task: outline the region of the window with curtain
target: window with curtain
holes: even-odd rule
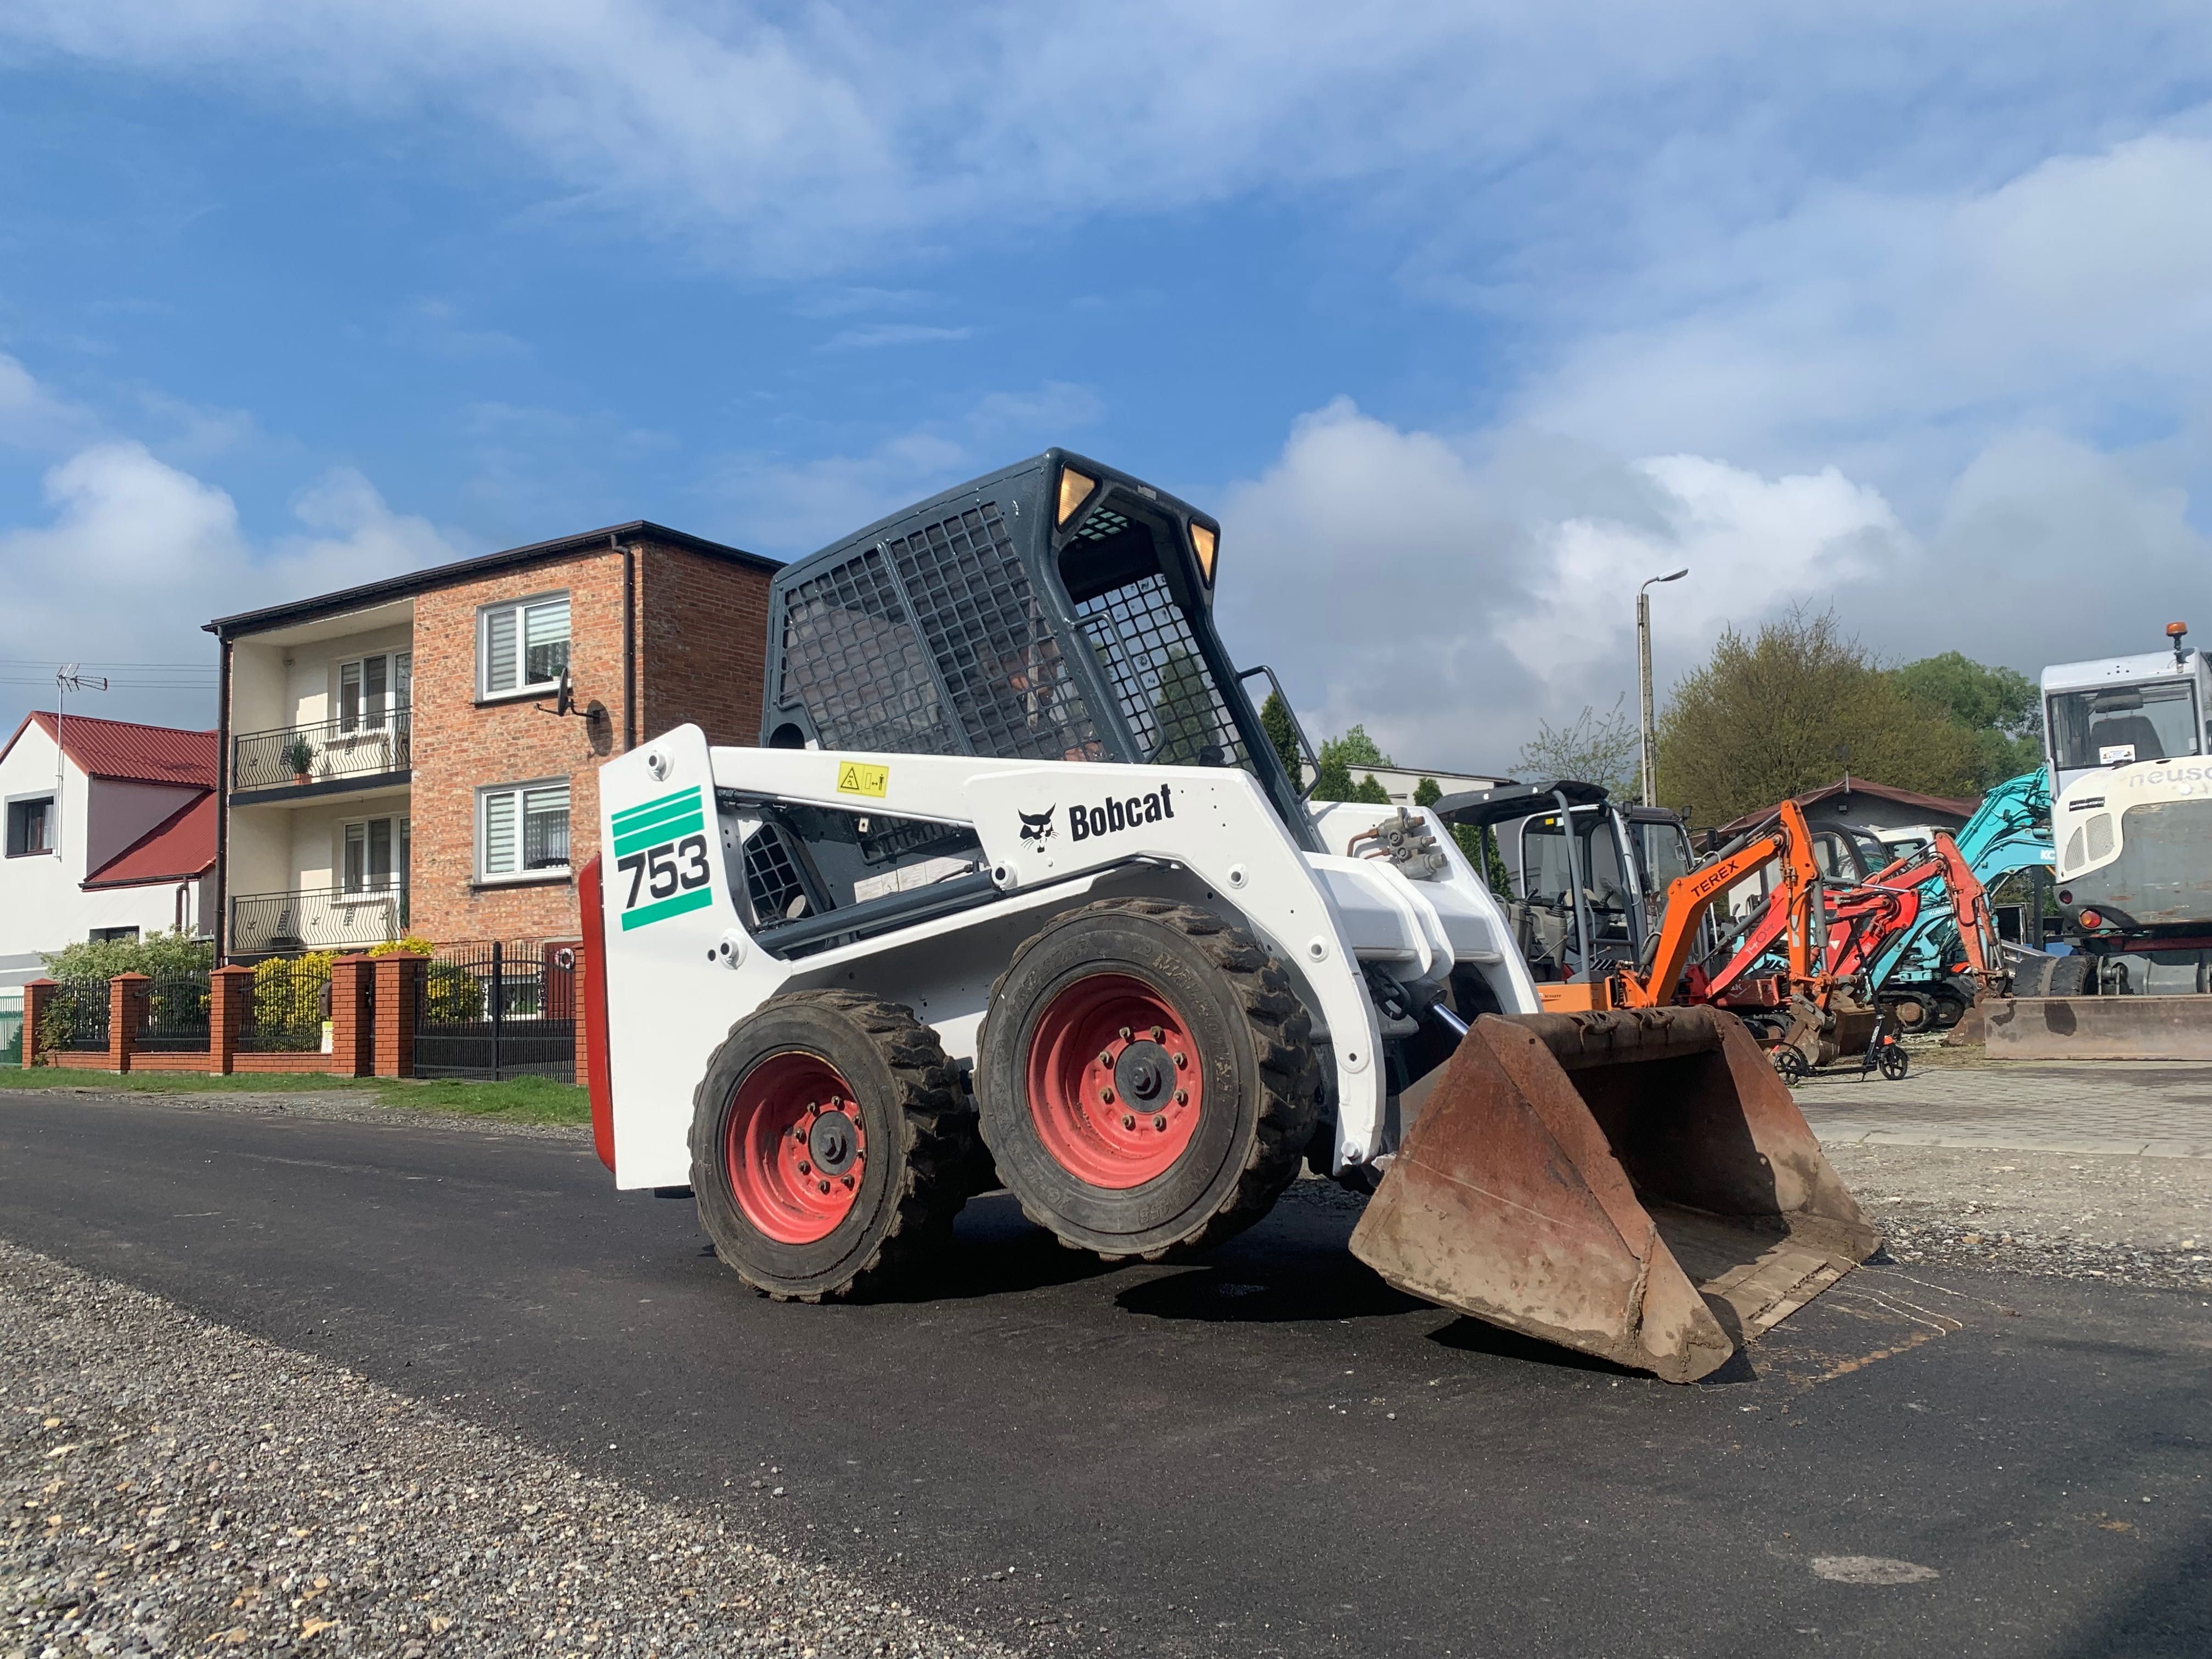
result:
[[[569,863],[569,786],[564,781],[487,788],[479,792],[477,872],[480,879],[495,880],[567,872]]]
[[[410,820],[404,817],[377,818],[346,823],[343,828],[341,889],[347,895],[386,893],[405,884]]]
[[[411,653],[374,654],[338,664],[337,723],[340,732],[383,730],[389,714],[406,711],[411,678]]]
[[[550,689],[569,665],[570,621],[568,596],[563,593],[484,607],[479,613],[479,696],[489,697]]]

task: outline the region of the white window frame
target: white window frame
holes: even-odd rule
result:
[[[574,830],[574,786],[571,777],[556,775],[515,782],[478,787],[475,793],[473,863],[476,884],[481,886],[518,884],[565,879],[572,874],[572,861],[527,870],[520,866],[525,833],[524,803],[529,791],[559,787],[568,791],[570,836]],[[512,796],[515,800],[514,836],[517,867],[513,871],[490,872],[486,869],[489,805],[495,797]]]
[[[478,606],[477,616],[476,639],[476,690],[478,702],[490,702],[544,694],[557,688],[558,678],[537,681],[526,680],[528,650],[526,614],[530,608],[559,599],[568,608],[569,665],[573,672],[574,653],[574,619],[573,595],[570,590],[552,590]],[[491,627],[495,617],[512,613],[514,617],[517,684],[497,690],[489,686]]]
[[[398,717],[407,714],[411,696],[411,649],[374,652],[334,662],[331,697],[331,729],[339,741],[380,738],[395,728]],[[385,682],[381,706],[372,715],[368,709],[367,665],[374,660],[384,663]],[[345,672],[349,668],[358,672],[362,686],[361,706],[354,716],[354,725],[347,726],[344,703]],[[404,665],[409,697],[400,694]]]
[[[395,896],[409,884],[411,842],[411,816],[407,813],[377,814],[343,821],[337,827],[333,887],[337,903],[353,903],[385,901]],[[378,821],[390,824],[392,868],[384,886],[373,885],[368,870],[368,825]],[[363,885],[358,890],[347,889],[346,855],[349,832],[357,828],[362,830],[364,857]]]

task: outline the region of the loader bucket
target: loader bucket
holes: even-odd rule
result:
[[[1784,1085],[1737,1018],[1707,1006],[1480,1018],[1448,1062],[1409,1091],[1401,1108],[1419,1112],[1352,1237],[1352,1251],[1396,1287],[1474,1317],[1678,1382],[1695,1381],[1849,1272],[1881,1243],[1827,1161]]]

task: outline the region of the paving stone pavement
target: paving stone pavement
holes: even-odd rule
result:
[[[1894,1145],[2212,1158],[2212,1064],[2134,1062],[2041,1065],[2017,1062],[1976,1068],[1921,1067],[1898,1082],[1846,1072],[1809,1078],[1796,1090],[1796,1099],[1824,1144]]]

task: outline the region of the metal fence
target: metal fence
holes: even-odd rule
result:
[[[339,887],[234,896],[228,947],[232,960],[311,950],[358,950],[403,938],[410,923],[410,887],[404,881],[380,888],[351,892]]]
[[[23,1016],[19,1010],[0,1011],[0,1066],[20,1066],[22,1060],[22,1037]]]
[[[502,942],[453,948],[428,963],[420,981],[415,1030],[415,1073],[419,1077],[503,1078],[532,1076],[574,1082],[575,962],[572,947]]]
[[[202,969],[152,977],[147,984],[143,1018],[131,1043],[134,1050],[152,1053],[204,1053],[210,1048],[210,969]]]
[[[40,1048],[75,1052],[104,1052],[109,1048],[109,986],[105,979],[61,981],[50,995],[42,1018],[39,1037]]]
[[[242,1017],[237,1047],[242,1053],[315,1053],[322,1049],[325,1023],[329,1019],[331,976],[328,957],[271,957],[255,965],[251,996]]]
[[[411,766],[411,724],[410,709],[403,706],[394,711],[359,714],[353,718],[240,735],[234,741],[232,790],[248,791],[368,777],[410,769]]]

